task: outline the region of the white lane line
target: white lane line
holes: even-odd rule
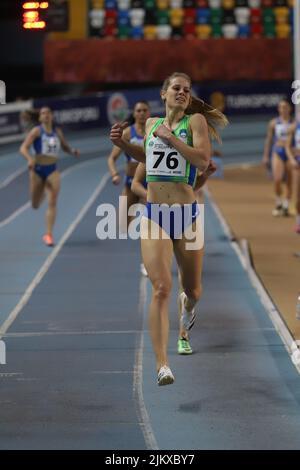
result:
[[[6,187],[7,186],[19,176],[29,170],[28,169],[27,166],[22,166],[12,173],[8,175],[4,181],[0,183],[0,190]],[[101,151],[99,153],[99,147],[97,147],[93,146],[93,147],[85,149],[84,152],[83,157],[84,159],[84,154],[97,153],[98,153],[100,158],[102,158],[102,154],[104,157],[110,151],[111,147],[105,146],[101,147]],[[60,161],[71,158],[70,155],[63,155],[59,157]],[[7,158],[9,160],[8,156],[4,157],[3,158],[0,154],[0,166],[2,161],[3,160]],[[13,156],[17,156],[17,152],[14,152],[10,154]],[[75,142],[72,147],[77,146]],[[20,159],[19,156],[18,159]]]
[[[1,184],[0,182],[0,190],[6,187],[7,186],[14,180],[22,174],[26,172],[27,171],[27,167],[22,167],[17,170],[9,175]]]
[[[108,171],[102,178],[100,182],[88,200],[82,208],[75,219],[71,224],[51,253],[46,259],[44,263],[26,290],[24,294],[16,306],[10,313],[8,317],[0,327],[0,339],[5,334],[29,300],[34,290],[41,281],[58,255],[64,244],[79,224],[89,209],[105,186],[110,177],[110,173]]]
[[[21,206],[16,210],[9,216],[7,218],[0,222],[0,229],[7,225],[20,215],[26,210],[31,207],[31,204],[28,200],[28,202]]]
[[[147,449],[152,450],[159,450],[159,448],[153,431],[148,413],[145,404],[143,396],[143,358],[144,340],[145,320],[145,316],[144,312],[147,298],[147,278],[142,276],[140,283],[139,308],[138,307],[139,312],[142,317],[142,326],[141,330],[137,336],[136,347],[133,383],[133,396],[134,398],[136,411],[138,416],[139,424],[141,428]]]
[[[120,370],[120,371],[111,370],[109,371],[92,371],[89,373],[94,374],[126,374],[131,375],[133,374],[133,370],[129,371]]]
[[[139,330],[134,330],[112,331],[102,331],[104,330],[99,331],[56,331],[34,332],[30,332],[8,333],[2,336],[8,338],[20,338],[31,337],[54,336],[69,336],[78,335],[82,336],[87,335],[101,335],[110,334],[108,335],[117,334],[135,334],[139,333]]]
[[[204,191],[225,233],[228,237],[232,247],[237,255],[240,262],[247,273],[250,281],[256,292],[260,300],[282,341],[289,355],[292,362],[300,374],[300,361],[296,362],[292,360],[295,356],[295,351],[300,353],[299,342],[295,340],[281,315],[261,281],[251,263],[249,253],[246,253],[242,250],[248,250],[248,242],[242,242],[241,247],[233,235],[230,228],[215,202],[211,194],[206,187]]]
[[[26,210],[31,207],[31,202],[29,201],[17,209],[5,219],[0,222],[0,229],[12,222],[14,219],[20,215]],[[94,160],[89,160],[73,165],[65,170],[61,172],[61,178],[63,178],[80,167]]]

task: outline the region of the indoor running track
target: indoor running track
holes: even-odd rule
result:
[[[34,212],[27,203],[27,175],[22,161],[13,146],[9,147],[10,157],[0,157],[0,323],[7,352],[7,364],[0,367],[0,449],[192,449],[300,449],[300,377],[258,298],[208,201],[205,214],[206,250],[204,269],[204,293],[199,306],[199,316],[191,335],[194,352],[193,356],[177,356],[176,349],[178,325],[176,303],[177,282],[175,269],[171,308],[170,361],[176,380],[173,386],[158,387],[156,383],[155,364],[148,334],[146,314],[151,291],[149,281],[139,275],[140,255],[139,242],[130,240],[98,240],[96,236],[96,207],[103,202],[118,205],[118,191],[107,178],[106,155],[110,145],[106,138],[94,139],[95,149],[91,148],[91,136],[82,134],[79,147],[86,152],[78,162],[67,158],[62,161],[63,177],[55,235],[57,245],[51,250],[41,243],[44,225],[44,207]]]

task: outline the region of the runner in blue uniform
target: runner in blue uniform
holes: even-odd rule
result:
[[[40,125],[36,126],[29,132],[20,148],[20,152],[27,161],[30,174],[30,190],[32,206],[34,209],[38,209],[42,201],[46,189],[48,196],[48,207],[46,213],[46,232],[43,237],[44,243],[48,246],[54,246],[53,233],[53,228],[56,217],[56,212],[57,200],[60,188],[60,175],[57,169],[57,162],[59,155],[60,147],[66,152],[76,157],[79,155],[79,151],[70,147],[65,138],[61,129],[53,125],[53,114],[49,107],[42,107],[39,114]],[[35,154],[34,156],[29,152],[32,145]]]
[[[287,100],[281,100],[278,105],[278,117],[273,119],[269,122],[263,157],[263,164],[268,167],[271,163],[272,172],[272,176],[274,184],[275,200],[275,207],[272,212],[272,215],[276,217],[281,215],[285,216],[289,216],[289,204],[292,193],[292,179],[291,170],[286,153],[285,147],[289,128],[292,123],[291,114],[291,106]],[[283,197],[282,192],[282,183],[285,178],[286,185],[286,197]]]
[[[145,101],[139,101],[134,105],[133,114],[134,123],[126,128],[124,131],[123,138],[130,143],[141,146],[144,146],[145,126],[146,122],[150,115],[150,111],[149,104]],[[126,160],[125,183],[122,192],[122,196],[127,196],[127,208],[138,202],[138,198],[131,190],[131,185],[138,163],[132,156],[125,152]],[[108,158],[108,165],[113,184],[119,185],[121,181],[121,178],[117,170],[116,162],[122,153],[122,149],[114,145]],[[127,227],[122,227],[122,231],[126,231],[131,220],[127,212],[125,215],[122,207],[122,212],[123,224]]]

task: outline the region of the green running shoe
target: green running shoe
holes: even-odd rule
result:
[[[178,341],[178,354],[184,355],[188,355],[193,353],[192,349],[188,340],[184,338],[180,338]]]

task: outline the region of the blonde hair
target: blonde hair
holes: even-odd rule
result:
[[[211,138],[216,139],[219,143],[221,140],[217,127],[223,128],[228,124],[228,120],[226,116],[220,111],[218,109],[214,108],[207,103],[201,99],[191,95],[191,99],[190,103],[185,111],[186,114],[189,115],[197,113],[201,113],[205,118],[208,124],[209,134]],[[162,87],[162,91],[166,92],[171,82],[174,78],[180,77],[183,78],[189,82],[192,87],[192,82],[190,77],[187,74],[179,72],[175,72],[168,77],[167,77],[163,83]]]

